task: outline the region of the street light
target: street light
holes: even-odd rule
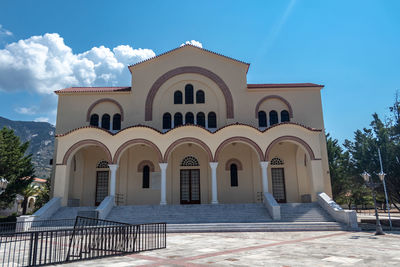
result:
[[[390,230],[392,230],[392,225],[390,211],[390,207],[387,194],[385,179],[386,174],[381,170],[381,171],[378,175],[382,183],[383,183],[385,196],[386,201],[386,205],[388,212],[389,222],[390,226]]]
[[[371,188],[373,196],[375,212],[376,220],[376,231],[375,235],[384,235],[384,233],[381,226],[377,209],[376,198],[376,194],[375,190],[378,186],[379,188],[380,183],[374,183],[371,178],[371,175],[365,171],[361,174],[366,184],[369,188]]]
[[[7,186],[8,182],[5,178],[1,177],[0,178],[0,195],[4,192]]]

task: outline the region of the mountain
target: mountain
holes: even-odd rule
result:
[[[51,158],[52,160],[54,149],[54,141],[55,127],[49,123],[45,122],[21,121],[14,121],[4,118],[0,116],[0,128],[7,127],[13,129],[16,135],[20,137],[21,141],[24,142],[29,141],[30,143],[27,153],[32,155],[32,162],[35,168],[35,176],[42,178],[49,178],[51,173],[51,167],[49,164]]]

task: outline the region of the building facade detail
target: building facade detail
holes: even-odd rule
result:
[[[190,45],[185,45],[168,53],[129,67],[132,77],[131,87],[69,88],[56,91],[59,99],[56,134],[52,196],[62,197],[62,204],[77,203],[81,206],[99,205],[106,196],[117,196],[123,200],[120,205],[217,204],[222,203],[251,203],[260,202],[260,192],[271,193],[278,202],[301,202],[305,195],[315,201],[318,192],[331,193],[320,93],[323,86],[315,84],[247,84],[248,64]]]

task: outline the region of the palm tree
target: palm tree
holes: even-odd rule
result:
[[[23,200],[22,204],[23,210],[22,214],[25,215],[27,210],[27,206],[29,197],[34,196],[36,196],[39,192],[39,187],[35,185],[31,184],[29,184],[26,188],[22,190],[22,195],[24,199]]]

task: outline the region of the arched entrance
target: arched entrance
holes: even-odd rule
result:
[[[88,143],[83,142],[78,145],[73,145],[64,158],[66,162],[68,183],[67,184],[67,206],[98,206],[104,198],[109,195],[110,176],[108,166],[111,162],[111,157],[108,149],[101,143],[90,142]]]
[[[311,202],[313,194],[312,179],[312,173],[311,162],[313,154],[300,143],[295,140],[287,139],[283,139],[272,143],[267,150],[266,157],[269,162],[268,172],[270,192],[279,203],[286,203]]]
[[[167,150],[163,159],[168,162],[167,175],[167,202],[173,204],[207,204],[211,202],[211,180],[209,163],[212,159],[212,155],[210,149],[202,142],[196,139],[182,139],[173,143]]]
[[[116,181],[116,205],[156,205],[160,203],[160,182],[160,168],[159,164],[162,160],[162,156],[157,146],[153,143],[144,139],[133,139],[122,144],[116,152],[113,160],[118,166]]]

